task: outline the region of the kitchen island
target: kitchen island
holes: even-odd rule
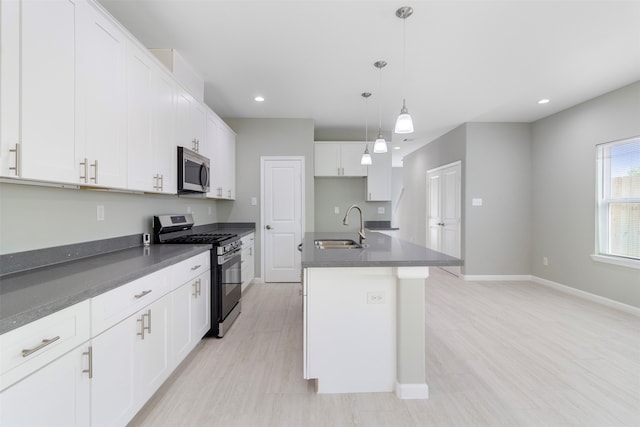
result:
[[[428,398],[425,367],[425,281],[429,274],[429,266],[462,266],[462,260],[380,233],[368,233],[361,248],[353,247],[349,249],[331,247],[330,241],[349,240],[359,243],[358,235],[353,233],[305,233],[302,249],[304,325],[304,378],[315,380],[317,393],[395,392],[402,399]],[[323,248],[314,242],[329,241]]]

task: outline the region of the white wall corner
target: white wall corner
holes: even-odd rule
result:
[[[536,276],[532,276],[531,280],[536,283],[552,288],[561,292],[569,294],[603,305],[640,317],[640,308],[626,304],[604,297],[584,291],[565,285],[542,278]]]
[[[421,384],[402,384],[395,382],[395,392],[396,396],[400,399],[429,399],[429,389],[427,383]]]

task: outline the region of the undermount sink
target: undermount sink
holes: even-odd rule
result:
[[[346,239],[329,239],[325,240],[315,240],[314,243],[317,248],[322,249],[359,249],[363,247],[363,246],[353,240]]]

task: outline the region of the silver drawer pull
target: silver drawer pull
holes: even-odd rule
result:
[[[133,296],[137,299],[141,298],[148,294],[152,292],[152,290],[146,290],[139,294]]]
[[[192,271],[196,270],[202,266],[200,265],[196,265],[192,267],[191,268]]]
[[[51,339],[43,339],[41,344],[31,349],[23,349],[22,352],[22,357],[26,357],[56,341],[60,339],[60,336],[57,336]]]
[[[88,356],[88,369],[84,370],[81,371],[84,373],[88,373],[88,378],[91,379],[93,378],[93,363],[92,358],[93,360],[92,351],[92,346],[89,346],[87,352],[83,352],[82,354]]]

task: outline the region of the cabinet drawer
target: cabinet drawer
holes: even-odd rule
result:
[[[195,278],[210,268],[210,251],[208,251],[188,259],[172,266],[172,283],[175,288]]]
[[[95,336],[107,329],[158,299],[172,290],[170,282],[171,273],[169,267],[146,276],[124,285],[91,299],[91,335]]]
[[[90,339],[90,304],[88,300],[57,312],[4,334],[0,336],[0,391],[18,381],[86,341]]]

